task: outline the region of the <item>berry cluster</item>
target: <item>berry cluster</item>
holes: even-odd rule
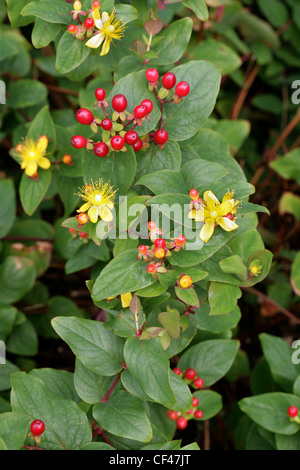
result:
[[[78,21],[78,25],[72,24],[68,26],[68,31],[75,37],[80,40],[89,39],[92,35],[94,30],[95,22],[93,18],[94,14],[94,11],[99,11],[100,7],[100,1],[93,1],[91,9],[87,12],[82,10],[82,5],[79,0],[75,0],[73,4],[73,10],[71,10],[70,15],[72,14],[73,21]],[[78,15],[87,16],[83,23]]]
[[[86,243],[88,242],[88,234],[82,231],[78,232],[77,230],[70,228],[69,227],[69,232],[72,236],[74,238],[80,237],[79,238]],[[83,214],[85,213],[81,213],[81,215]]]
[[[184,235],[180,235],[175,238],[172,238],[171,241],[166,241],[162,236],[162,230],[158,228],[156,223],[151,220],[148,224],[149,234],[149,238],[152,243],[152,246],[144,245],[139,245],[138,250],[137,259],[143,259],[147,262],[150,262],[146,269],[148,273],[153,274],[155,278],[158,273],[164,273],[168,271],[165,265],[165,260],[171,256],[173,251],[179,251],[182,247],[183,249],[186,242],[186,238]]]
[[[145,119],[150,120],[150,114],[153,109],[153,102],[149,99],[143,100],[139,105],[135,107],[131,115],[127,110],[127,100],[125,96],[121,94],[117,94],[112,98],[111,105],[113,109],[112,116],[109,118],[107,113],[108,103],[106,99],[106,91],[102,88],[96,88],[95,93],[96,101],[94,105],[102,109],[105,115],[104,119],[96,118],[91,111],[85,108],[78,109],[76,113],[76,118],[79,123],[83,125],[89,125],[94,134],[98,132],[98,126],[102,131],[102,141],[95,142],[80,135],[73,136],[71,140],[72,146],[78,149],[85,148],[88,150],[93,150],[96,156],[101,157],[106,157],[112,151],[127,151],[125,144],[132,146],[133,150],[137,152],[143,148],[148,146],[148,136],[141,138],[134,129],[138,126],[141,127]],[[127,125],[132,125],[131,129],[126,130]]]
[[[185,412],[179,412],[172,410],[167,410],[167,415],[170,420],[176,421],[176,425],[178,429],[182,430],[186,428],[188,424],[188,420],[195,418],[198,419],[203,419],[203,411],[197,408],[199,404],[199,399],[195,396],[193,396],[192,408]],[[183,377],[186,383],[197,389],[202,388],[204,383],[202,378],[198,377],[195,369],[190,368],[182,372],[179,368],[175,367],[173,370],[178,376]]]
[[[127,98],[122,94],[118,94],[113,97],[111,101],[111,105],[113,109],[112,115],[109,117],[107,112],[108,104],[106,97],[106,91],[102,88],[96,88],[95,93],[96,100],[94,107],[97,105],[103,112],[106,118],[102,119],[95,117],[89,109],[83,108],[78,109],[76,113],[76,118],[79,123],[83,125],[89,125],[93,133],[97,133],[99,126],[102,130],[102,141],[95,142],[80,135],[76,135],[72,137],[71,142],[72,146],[78,149],[86,148],[88,150],[93,150],[98,157],[106,157],[112,151],[126,151],[127,149],[125,144],[130,145],[136,152],[148,147],[151,141],[156,143],[160,149],[163,149],[169,138],[168,133],[162,126],[162,119],[160,120],[159,129],[152,133],[147,134],[141,137],[134,129],[142,126],[145,120],[150,121],[150,115],[153,110],[153,101],[150,99],[145,99],[133,109],[133,113],[129,113],[127,109]],[[172,90],[176,83],[176,78],[173,72],[166,73],[162,78],[162,86],[157,93],[157,89],[159,77],[159,72],[155,69],[148,69],[146,73],[149,89],[155,92],[155,95],[161,105],[161,112],[165,103],[173,102],[177,104],[189,93],[190,88],[188,82],[180,82],[176,85],[174,94],[172,99],[166,101],[165,99],[170,97]],[[125,128],[130,125],[133,126],[129,129]]]

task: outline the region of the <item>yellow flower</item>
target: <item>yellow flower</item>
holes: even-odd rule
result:
[[[25,138],[23,142],[17,145],[15,149],[18,158],[20,159],[21,169],[24,169],[27,176],[31,177],[37,173],[38,167],[45,169],[50,169],[51,163],[49,159],[45,157],[46,151],[48,144],[48,138],[43,135],[36,141],[30,138]]]
[[[187,216],[197,221],[202,221],[204,224],[199,235],[202,240],[206,242],[210,239],[213,234],[215,226],[219,225],[226,231],[232,231],[239,227],[235,222],[236,207],[239,202],[234,199],[234,192],[228,191],[224,196],[221,204],[212,191],[205,191],[203,197],[204,203],[199,210],[193,209]]]
[[[110,47],[110,44],[113,39],[120,39],[123,35],[125,27],[121,19],[116,19],[116,13],[115,8],[109,16],[107,12],[103,12],[101,16],[98,9],[93,12],[93,17],[95,22],[95,26],[99,31],[94,35],[86,42],[86,46],[93,48],[98,48],[103,43],[101,50],[100,56],[106,55],[109,51]]]
[[[122,307],[125,308],[129,307],[130,303],[132,299],[132,294],[129,292],[126,293],[121,295],[121,299]],[[110,297],[106,300],[111,300],[115,298],[116,297]]]
[[[84,201],[87,201],[76,211],[81,213],[86,211],[92,223],[96,223],[99,216],[104,222],[109,222],[113,219],[113,215],[111,211],[114,207],[114,195],[116,191],[113,191],[113,187],[108,183],[103,184],[101,178],[97,183],[93,183],[85,186],[81,189],[81,193],[79,194]]]

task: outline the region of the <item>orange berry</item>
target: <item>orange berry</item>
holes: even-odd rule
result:
[[[186,275],[184,275],[180,280],[179,282],[180,286],[184,289],[190,287],[192,283],[192,278],[190,276]]]
[[[199,197],[199,192],[195,189],[191,189],[189,195],[190,193],[190,196],[193,201],[197,201]]]
[[[71,163],[72,161],[72,156],[67,154],[65,154],[62,158],[62,162],[67,165]]]
[[[80,225],[82,225],[86,224],[89,220],[89,216],[85,213],[81,212],[83,213],[81,213],[77,215],[77,219]]]

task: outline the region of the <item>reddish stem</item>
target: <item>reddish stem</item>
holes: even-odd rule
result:
[[[121,372],[119,372],[119,373],[109,390],[107,394],[101,401],[105,403],[108,399],[118,382],[120,378],[121,374]]]

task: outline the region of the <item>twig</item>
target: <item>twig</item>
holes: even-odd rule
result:
[[[243,86],[240,91],[236,101],[232,109],[231,115],[231,119],[233,120],[237,119],[240,113],[242,107],[248,94],[249,90],[251,87],[260,69],[260,65],[256,65],[250,73]]]

